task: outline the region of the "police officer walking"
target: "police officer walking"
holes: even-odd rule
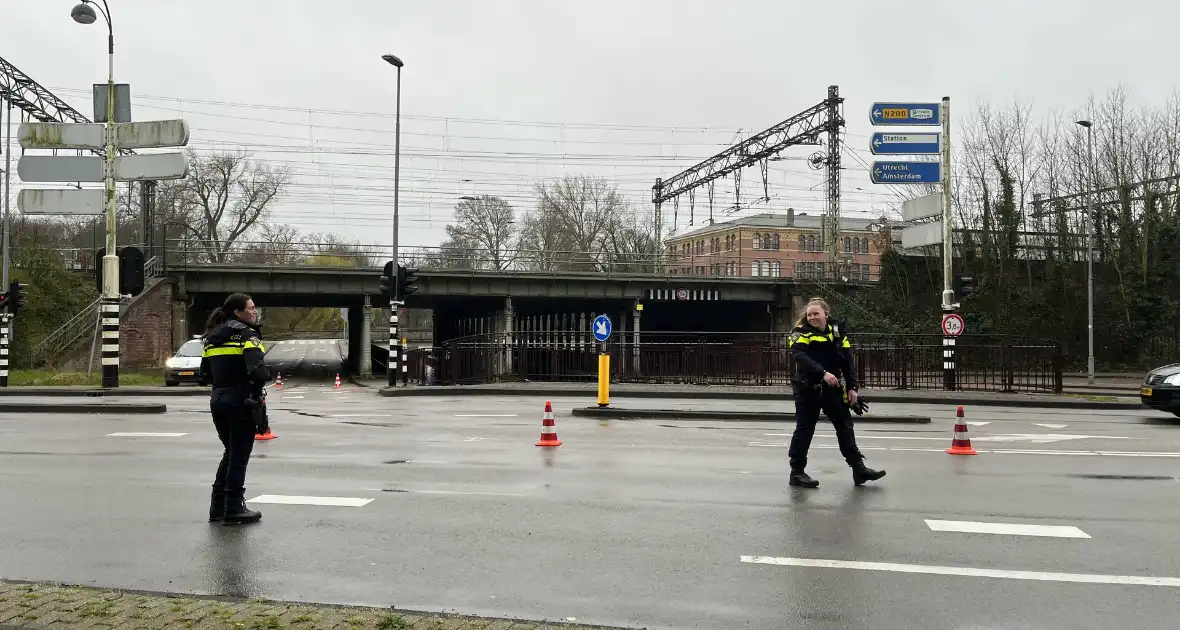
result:
[[[210,406],[214,424],[224,450],[213,485],[209,516],[210,522],[219,520],[226,525],[258,522],[262,513],[247,508],[244,502],[244,481],[256,434],[264,433],[267,427],[263,387],[270,379],[270,374],[264,363],[264,350],[257,321],[257,309],[250,296],[238,292],[227,297],[223,304],[210,315],[206,323],[201,368],[201,382],[212,385]]]
[[[790,345],[797,372],[793,380],[797,423],[789,448],[790,476],[789,485],[815,489],[820,483],[805,473],[807,457],[820,412],[824,413],[834,426],[841,454],[852,469],[854,483],[858,485],[885,477],[886,471],[867,468],[855,440],[850,409],[864,404],[858,400],[858,384],[851,346],[838,325],[829,322],[830,308],[822,298],[812,298],[800,315],[790,338]]]

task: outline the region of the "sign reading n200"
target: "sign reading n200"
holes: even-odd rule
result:
[[[870,123],[879,126],[893,125],[898,126],[941,126],[940,103],[874,103],[870,111]]]

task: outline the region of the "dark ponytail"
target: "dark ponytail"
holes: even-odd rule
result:
[[[219,307],[212,312],[205,323],[205,335],[208,335],[214,329],[229,320],[234,318],[234,312],[237,310],[245,310],[248,303],[252,298],[248,295],[241,293],[235,293],[228,296],[221,307]]]

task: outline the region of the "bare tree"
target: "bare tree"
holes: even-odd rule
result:
[[[290,170],[282,166],[273,167],[264,163],[251,161],[245,152],[231,152],[203,155],[189,149],[190,173],[185,179],[161,183],[157,193],[158,206],[169,213],[169,224],[183,226],[184,236],[202,256],[212,262],[223,262],[236,243],[267,218],[272,202],[284,194],[290,181]]]
[[[478,257],[494,270],[505,270],[513,262],[518,244],[518,232],[513,208],[501,198],[489,195],[482,195],[477,197],[465,197],[457,204],[454,212],[455,222],[445,227],[448,238],[454,244],[460,243],[479,252]]]
[[[541,183],[537,184],[538,206],[537,211],[543,215],[548,214],[555,218],[572,252],[569,264],[578,270],[595,270],[599,268],[600,254],[606,250],[612,233],[622,221],[627,206],[615,187],[602,178],[581,175],[565,177],[547,184]]]

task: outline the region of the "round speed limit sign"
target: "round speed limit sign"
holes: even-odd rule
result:
[[[941,326],[943,333],[948,336],[956,337],[962,334],[965,329],[965,324],[963,318],[957,314],[947,314],[943,316]]]

